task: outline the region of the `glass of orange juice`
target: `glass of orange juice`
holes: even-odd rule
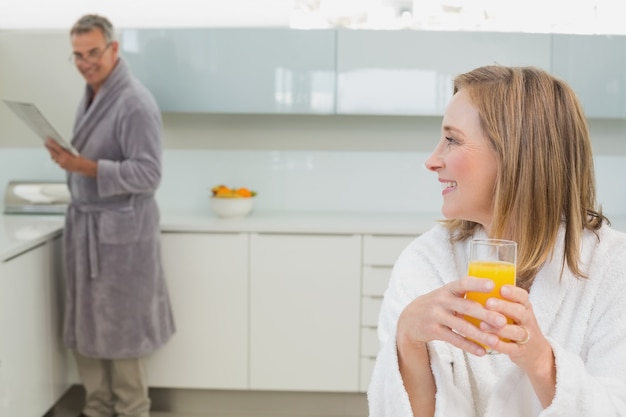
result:
[[[488,298],[501,298],[500,291],[501,287],[506,284],[515,285],[516,281],[516,269],[517,243],[509,240],[495,239],[475,239],[470,242],[470,250],[468,270],[468,275],[480,278],[487,278],[495,281],[495,286],[493,290],[487,293],[477,292],[466,292],[465,298],[479,302],[484,306]],[[478,327],[480,324],[480,320],[465,315],[466,320]],[[496,353],[483,344],[479,343],[482,346],[491,354]],[[508,323],[513,323],[510,319]]]

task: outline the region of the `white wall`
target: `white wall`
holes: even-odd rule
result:
[[[76,105],[83,88],[82,78],[68,59],[71,52],[68,32],[4,32],[0,31],[0,97],[26,101],[34,101],[63,135],[70,136]],[[4,104],[0,102],[0,146],[20,147],[25,146],[40,146],[41,142],[10,111]]]
[[[53,2],[48,0],[0,0],[0,10],[9,10],[10,13],[0,13],[0,29],[50,29],[54,28],[67,29],[82,15],[88,13],[97,13],[108,17],[118,28],[127,27],[204,27],[237,26],[242,27],[277,26],[288,27],[293,0],[176,0],[175,5],[169,0],[58,0]]]
[[[423,162],[438,139],[440,118],[432,117],[180,114],[164,114],[165,153],[163,182],[158,198],[163,208],[195,208],[208,210],[208,188],[219,183],[235,186],[249,186],[259,191],[258,208],[278,210],[409,211],[439,211],[441,197],[434,175],[423,168]],[[35,101],[61,133],[69,137],[76,107],[83,88],[82,78],[67,60],[71,50],[67,31],[27,32],[0,32],[0,96]],[[62,179],[63,175],[47,158],[40,142],[4,105],[0,104],[0,192],[9,179]],[[591,120],[591,126],[596,162],[600,199],[608,214],[626,215],[626,188],[623,184],[626,172],[626,120]]]

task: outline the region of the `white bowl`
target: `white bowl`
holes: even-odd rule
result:
[[[227,218],[244,217],[250,214],[253,208],[254,197],[229,198],[217,197],[210,197],[211,208],[218,217]]]

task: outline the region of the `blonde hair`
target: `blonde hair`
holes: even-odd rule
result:
[[[553,254],[560,225],[565,224],[565,248],[562,261],[576,277],[587,278],[579,265],[582,234],[585,229],[598,230],[606,219],[596,202],[594,170],[592,153],[587,122],[580,104],[572,88],[566,83],[537,68],[524,67],[484,66],[458,76],[454,83],[454,93],[465,90],[478,110],[482,127],[497,154],[499,165],[495,188],[493,215],[491,227],[492,237],[518,241],[518,286],[529,289],[537,272]],[[473,234],[479,225],[473,222],[457,219],[445,222],[455,241],[465,240]]]

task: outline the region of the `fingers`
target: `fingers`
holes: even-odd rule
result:
[[[528,294],[524,289],[506,285],[501,288],[501,296],[505,299],[489,298],[485,304],[485,308],[492,311],[496,311],[511,319],[515,324],[524,323],[531,309]]]
[[[60,165],[61,165],[63,161],[62,160],[63,156],[62,154],[52,150],[50,150],[50,155],[52,160],[56,163]]]
[[[450,291],[455,297],[451,302],[451,308],[461,317],[467,316],[477,320],[472,320],[477,327],[480,321],[486,322],[495,328],[500,328],[507,324],[507,319],[500,311],[493,311],[486,309],[479,303],[465,298],[466,292],[478,292],[489,293],[494,289],[495,283],[491,280],[471,277],[467,277],[450,284]]]
[[[450,283],[445,286],[457,297],[464,297],[467,292],[480,292],[487,293],[492,291],[495,287],[495,282],[489,279],[477,278],[469,276],[466,277]]]
[[[451,314],[447,314],[435,308],[431,310],[432,314],[422,317],[422,327],[419,333],[425,335],[425,339],[419,341],[425,341],[438,340],[449,343],[461,349],[479,356],[486,355],[486,350],[479,343],[489,346],[496,344],[498,339],[496,336],[482,332],[475,326],[461,317]]]
[[[62,149],[58,143],[54,140],[48,137],[44,143],[45,147],[49,150],[56,153],[60,152]]]
[[[519,345],[523,345],[529,342],[531,337],[530,333],[526,327],[522,326],[519,326],[517,327],[525,332],[525,336],[521,339],[518,339],[516,343]]]
[[[451,344],[470,353],[481,356],[486,354],[485,346],[492,349],[500,343],[498,334],[507,324],[507,319],[501,311],[486,309],[478,302],[465,298],[466,292],[477,292],[488,293],[494,290],[495,285],[492,280],[472,277],[464,277],[418,298],[408,305],[400,316],[398,324],[398,334],[417,342],[428,342],[434,340],[440,340]],[[481,327],[480,322],[485,323],[487,330]]]
[[[495,334],[507,324],[507,318],[499,312],[486,309],[479,303],[465,298],[465,293],[470,291],[487,293],[493,290],[495,285],[492,280],[467,277],[449,284],[449,291],[452,296],[448,301],[448,307],[455,314],[445,316],[442,320],[442,325],[454,332],[456,337],[445,340],[460,348],[478,355],[485,354],[485,349],[475,342],[482,344],[491,348],[498,343],[498,338]],[[479,327],[481,322],[488,323],[489,332]],[[464,336],[459,339],[458,335]]]
[[[521,345],[528,343],[531,338],[531,332],[527,326],[516,324],[507,325],[501,328],[494,327],[485,322],[481,322],[480,329],[484,332],[497,334],[501,339],[510,343],[514,343]]]
[[[454,334],[456,336],[446,341],[462,349],[480,356],[486,354],[485,345],[492,349],[498,342],[498,336],[484,331],[478,327],[461,317],[457,317],[455,321],[448,326]]]
[[[501,294],[504,299],[489,298],[486,303],[486,309],[503,314],[512,320],[507,325],[499,329],[488,322],[480,323],[481,330],[498,335],[501,339],[494,349],[510,356],[512,360],[520,366],[531,362],[538,348],[544,348],[549,345],[544,336],[538,324],[526,290],[512,286],[502,286]]]
[[[65,169],[69,167],[71,162],[74,158],[76,157],[63,148],[55,141],[49,138],[45,142],[45,146],[49,153],[52,160],[61,167]]]
[[[485,345],[491,347],[497,343],[498,338],[493,335],[487,335],[484,333],[478,333],[478,335],[473,338],[467,337],[453,331],[451,331],[449,336],[440,340],[443,340],[455,346],[460,349],[478,356],[483,356],[487,354],[486,349],[472,340],[478,340]],[[476,330],[474,326],[468,323],[472,327]]]
[[[529,303],[529,295],[527,291],[521,288],[510,285],[503,285],[500,292],[503,298],[511,301],[519,303],[523,305],[528,309]]]

